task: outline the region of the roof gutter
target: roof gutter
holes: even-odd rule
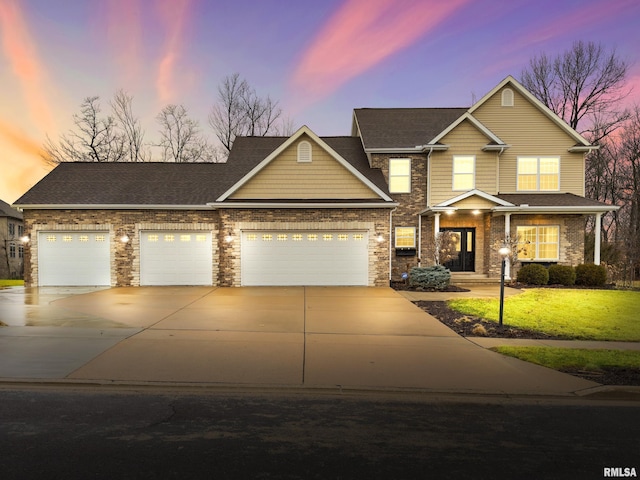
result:
[[[214,209],[244,209],[248,208],[255,209],[271,209],[278,208],[301,209],[306,209],[310,208],[317,209],[333,209],[356,208],[370,209],[375,208],[394,208],[400,205],[396,202],[377,202],[373,203],[365,202],[343,203],[329,203],[311,202],[307,203],[301,202],[221,202],[211,202],[206,205]]]
[[[187,205],[182,205],[140,204],[26,204],[15,206],[21,210],[110,210],[210,210],[209,204]]]

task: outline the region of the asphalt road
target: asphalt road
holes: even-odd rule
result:
[[[3,480],[24,479],[325,479],[515,479],[602,479],[606,467],[628,467],[640,472],[640,402],[567,400],[354,392],[306,392],[134,389],[103,387],[35,387],[0,385],[0,476]]]

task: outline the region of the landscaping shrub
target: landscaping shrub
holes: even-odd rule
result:
[[[532,285],[546,285],[549,280],[549,272],[544,266],[537,264],[529,264],[524,266],[518,271],[517,276],[517,282]]]
[[[558,285],[570,286],[574,285],[576,280],[576,274],[575,270],[572,266],[562,265],[551,265],[548,270],[549,276],[548,284],[553,285],[560,284]]]
[[[425,267],[415,267],[410,270],[409,282],[410,286],[441,290],[445,289],[450,285],[451,273],[445,266],[437,265],[433,266]]]
[[[587,264],[581,264],[576,267],[576,285],[591,286],[601,286],[605,284],[607,279],[607,274],[606,269],[603,265]]]

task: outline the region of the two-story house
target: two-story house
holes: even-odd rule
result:
[[[521,239],[527,247],[522,260],[549,263],[582,264],[585,215],[600,216],[616,207],[584,199],[584,155],[594,147],[534,98],[510,76],[470,108],[434,109],[355,109],[351,136],[321,138],[305,126],[289,137],[237,137],[226,164],[131,163],[62,163],[15,203],[24,213],[28,244],[25,261],[26,285],[350,285],[383,286],[411,265],[431,263],[426,253],[438,232],[450,229],[457,240],[458,258],[448,264],[453,269],[497,277],[499,261],[496,244],[508,237]]]
[[[23,230],[23,214],[0,199],[0,278],[7,279],[13,279],[22,278],[23,274],[23,265],[24,247],[21,239],[24,235]]]

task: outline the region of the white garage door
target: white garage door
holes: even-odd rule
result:
[[[325,285],[364,286],[368,285],[368,232],[355,231],[246,231],[242,235],[241,253],[242,277],[242,285],[288,286],[293,285]]]
[[[159,231],[142,231],[141,235],[140,256],[140,284],[148,286],[155,285],[212,285],[212,237],[210,232]]]
[[[38,282],[40,286],[110,286],[110,261],[109,232],[92,232],[39,232],[38,239]]]

